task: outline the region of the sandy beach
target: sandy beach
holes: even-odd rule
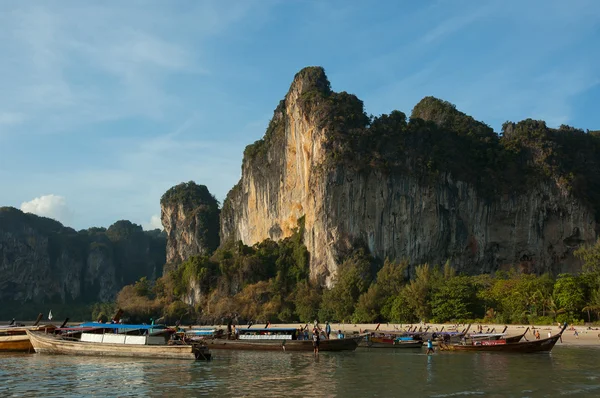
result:
[[[577,326],[569,327],[564,332],[561,340],[556,345],[581,346],[600,346],[600,327]],[[535,339],[534,330],[539,330],[540,338],[544,338],[548,337],[548,333],[555,334],[560,331],[559,325],[512,325],[490,324],[481,324],[484,333],[492,330],[496,333],[502,332],[505,326],[509,326],[506,331],[507,336],[512,336],[521,334],[529,327],[525,337],[529,340]],[[445,331],[463,331],[468,325],[444,324],[435,324],[431,323],[421,324],[405,324],[383,323],[379,325],[379,330],[405,330],[412,326],[422,327],[424,329],[429,326],[430,330],[439,331],[443,329]],[[341,330],[347,335],[357,332],[361,332],[365,330],[374,330],[378,324],[349,324],[331,323],[332,336],[336,331]],[[268,327],[291,327],[295,328],[304,327],[305,324],[293,323],[280,324],[272,324]],[[472,324],[469,332],[475,333],[479,324]],[[254,324],[252,328],[260,328],[266,326],[263,324]],[[212,325],[218,328],[226,329],[228,325]],[[325,328],[325,323],[319,323],[320,328]],[[312,329],[311,323],[308,327]]]

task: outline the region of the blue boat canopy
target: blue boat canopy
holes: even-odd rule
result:
[[[153,325],[137,324],[116,324],[108,323],[86,322],[88,323],[83,323],[79,325],[79,327],[90,328],[115,329],[141,330],[155,329],[159,330],[168,328],[164,325],[158,324]]]

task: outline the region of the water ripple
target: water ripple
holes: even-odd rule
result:
[[[30,355],[0,355],[0,396],[78,397],[87,396],[171,396],[176,394],[178,398],[197,396],[279,397],[288,395],[310,397],[363,397],[423,396],[444,397],[477,395],[492,396],[545,396],[587,394],[596,394],[600,388],[597,377],[596,352],[590,355],[589,349],[565,348],[555,348],[551,355],[522,355],[443,353],[427,356],[422,351],[394,352],[383,350],[360,350],[342,353],[322,353],[316,358],[310,353],[212,351],[214,358],[211,362],[194,362],[166,360]]]

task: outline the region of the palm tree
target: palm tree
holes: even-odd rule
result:
[[[588,318],[588,322],[591,322],[591,319],[590,312],[595,312],[598,319],[600,319],[600,289],[596,289],[598,290],[593,291],[590,298],[590,301],[582,310],[587,312]]]

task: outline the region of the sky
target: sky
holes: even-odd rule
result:
[[[158,1],[110,0],[100,2],[3,0],[0,7],[0,204],[56,219],[76,229],[108,225],[125,218],[148,229],[160,227],[160,197],[169,187],[188,180],[205,185],[221,202],[240,176],[243,147],[261,138],[277,104],[285,95],[296,72],[306,66],[323,65],[334,90],[357,94],[369,114],[377,115],[397,109],[408,114],[421,98],[432,95],[454,103],[458,109],[499,130],[503,122],[532,118],[545,120],[551,128],[566,124],[585,129],[600,130],[600,0],[383,1],[323,0]]]

